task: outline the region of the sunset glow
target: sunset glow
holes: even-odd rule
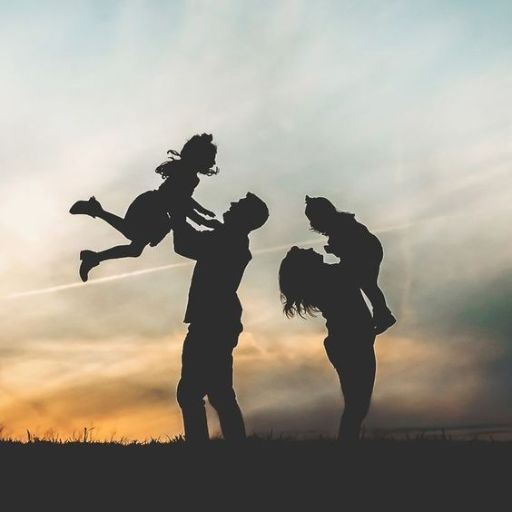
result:
[[[352,212],[380,236],[386,251],[379,281],[399,322],[377,340],[378,375],[367,427],[511,423],[512,213],[512,94],[510,2],[427,2],[420,7],[409,2],[266,1],[84,2],[13,2],[2,7],[0,38],[4,77],[0,83],[1,122],[0,225],[1,241],[0,425],[4,435],[25,438],[27,429],[38,436],[53,432],[65,437],[89,427],[95,438],[165,439],[182,434],[181,416],[174,396],[180,370],[180,349],[187,328],[182,322],[193,265],[173,252],[171,235],[138,258],[106,262],[92,272],[86,285],[78,279],[80,249],[104,249],[123,240],[104,222],[67,213],[74,201],[94,195],[112,211],[122,213],[138,194],[161,184],[153,169],[195,133],[211,132],[218,147],[219,176],[202,177],[195,198],[218,215],[249,190],[264,198],[270,208],[270,221],[250,237],[253,256],[240,287],[245,331],[234,354],[236,387],[249,432],[335,433],[342,403],[337,378],[323,351],[324,319],[286,319],[282,312],[277,281],[278,264],[293,243],[322,251],[323,240],[310,231],[304,213],[305,194],[327,196],[341,209]]]

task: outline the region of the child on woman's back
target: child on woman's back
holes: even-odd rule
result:
[[[218,168],[214,168],[217,148],[212,141],[212,136],[208,134],[195,135],[187,141],[180,152],[169,151],[172,155],[169,160],[157,167],[156,172],[160,174],[164,180],[158,189],[146,192],[140,195],[132,202],[123,218],[104,210],[100,203],[93,197],[85,201],[77,201],[70,209],[71,214],[83,214],[102,219],[124,235],[132,243],[115,247],[99,252],[84,249],[80,254],[81,263],[80,276],[83,281],[87,281],[89,271],[104,260],[139,256],[147,245],[157,246],[172,228],[172,216],[177,213],[183,214],[198,224],[211,227],[215,221],[204,218],[202,214],[213,218],[213,213],[204,208],[191,197],[199,181],[198,173],[210,176],[218,173]]]
[[[377,283],[380,266],[383,258],[383,249],[379,239],[362,224],[355,220],[355,214],[337,211],[336,207],[324,197],[313,198],[306,196],[306,215],[310,221],[312,229],[328,237],[328,244],[325,249],[341,259],[344,264],[354,272],[358,279],[360,287],[371,302],[376,333],[380,334],[397,322],[388,307],[384,296]]]

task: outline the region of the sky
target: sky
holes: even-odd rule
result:
[[[121,215],[137,195],[160,185],[154,168],[195,133],[212,133],[218,146],[219,176],[203,177],[194,197],[219,215],[249,190],[266,200],[271,214],[267,225],[251,235],[252,259],[240,288],[245,329],[235,353],[235,384],[249,432],[335,433],[342,404],[337,378],[324,353],[325,326],[322,318],[289,320],[282,315],[277,279],[278,265],[291,244],[322,249],[323,242],[309,228],[303,212],[305,194],[328,196],[341,210],[352,211],[379,236],[386,250],[379,282],[399,323],[376,341],[378,371],[368,428],[512,423],[512,230],[512,67],[511,3],[506,1],[227,1],[0,1],[0,233],[2,244],[0,255],[0,425],[4,434],[21,437],[27,432],[68,436],[89,427],[97,438],[163,439],[181,435],[183,425],[174,396],[180,369],[180,350],[186,327],[182,322],[192,265],[172,251],[172,235],[137,259],[109,261],[92,271],[90,283],[78,280],[79,252],[85,248],[100,250],[123,242],[122,237],[100,221],[67,213],[74,201],[94,195],[109,209]],[[212,435],[219,426],[209,409]]]

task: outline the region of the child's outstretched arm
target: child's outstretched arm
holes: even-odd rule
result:
[[[218,220],[214,219],[208,219],[204,217],[194,210],[191,210],[185,215],[196,224],[210,228],[214,228],[221,224]]]
[[[209,217],[214,217],[215,215],[214,213],[210,211],[205,208],[195,200],[192,198],[190,198],[190,208],[194,210],[203,215],[205,215]]]
[[[196,224],[210,228],[216,228],[220,223],[217,219],[207,219],[202,215],[206,215],[209,217],[213,217],[216,215],[205,208],[192,198],[191,197],[187,204],[187,208],[185,213],[186,217],[193,221]]]

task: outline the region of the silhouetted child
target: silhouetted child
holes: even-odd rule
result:
[[[191,197],[199,181],[199,174],[210,176],[218,173],[218,167],[214,168],[217,149],[210,134],[194,135],[187,141],[180,152],[169,150],[170,159],[157,167],[155,172],[161,175],[164,181],[158,189],[145,192],[137,197],[131,204],[123,218],[104,210],[100,203],[93,197],[85,201],[77,201],[70,209],[71,214],[83,214],[102,219],[124,235],[132,243],[113,247],[101,252],[86,250],[81,251],[80,256],[81,261],[80,276],[83,281],[87,281],[89,271],[105,260],[139,256],[147,245],[156,246],[171,231],[173,214],[184,215],[196,223],[204,226],[213,227],[215,221],[204,218],[202,215],[213,217],[213,213],[204,208]]]
[[[356,220],[354,214],[338,211],[330,201],[323,197],[313,198],[306,196],[306,206],[305,213],[309,220],[312,229],[328,237],[328,244],[325,248],[327,252],[331,253],[340,258],[342,262],[350,267],[357,277],[360,287],[371,302],[376,333],[380,334],[397,322],[388,307],[384,296],[377,283],[380,266],[383,258],[383,249],[379,240],[367,227]]]

